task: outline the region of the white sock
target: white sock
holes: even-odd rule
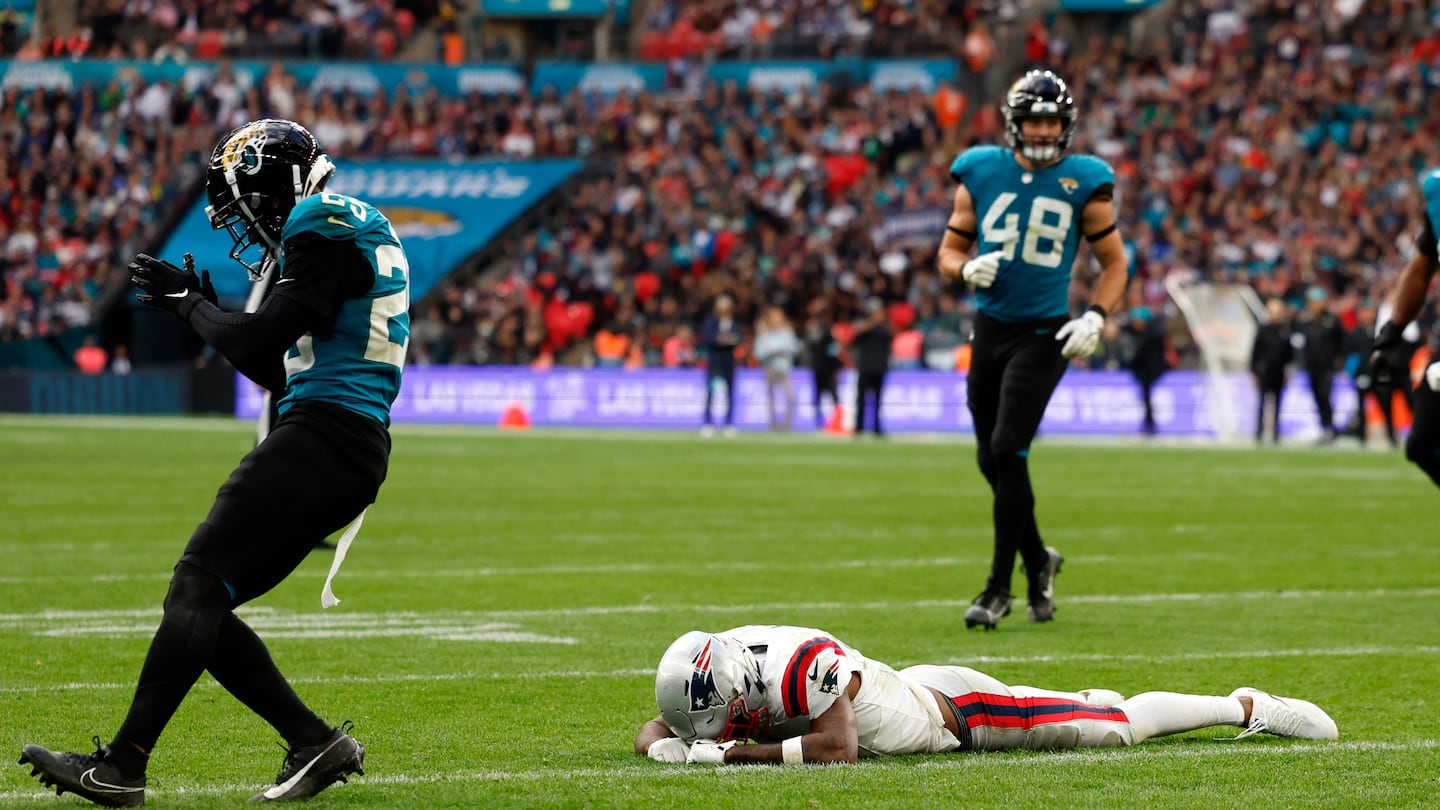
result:
[[[1244,726],[1244,709],[1238,698],[1194,695],[1165,692],[1146,692],[1132,697],[1118,704],[1131,722],[1135,743],[1154,737],[1164,736],[1219,725]]]

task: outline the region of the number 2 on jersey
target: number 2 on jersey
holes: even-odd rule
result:
[[[395,245],[381,244],[376,247],[375,254],[378,275],[382,277],[394,277],[397,271],[405,282],[404,287],[395,293],[374,299],[372,303],[370,333],[364,356],[367,360],[382,362],[399,367],[403,366],[408,334],[398,342],[391,338],[392,327],[398,326],[396,319],[408,311],[408,263],[402,250]]]
[[[1041,196],[1033,199],[1023,239],[1022,260],[1032,265],[1051,268],[1058,267],[1064,254],[1065,244],[1073,218],[1073,206],[1067,201]],[[981,232],[985,241],[1002,244],[1003,255],[1006,260],[1014,259],[1016,246],[1021,240],[1019,214],[1006,212],[1018,195],[1006,191],[998,196],[987,211],[981,223]],[[1040,244],[1042,239],[1048,241],[1048,247],[1042,251]],[[1047,219],[1048,214],[1054,221]]]

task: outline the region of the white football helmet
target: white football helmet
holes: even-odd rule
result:
[[[768,731],[771,719],[757,661],[749,649],[736,640],[693,630],[680,637],[665,652],[658,666],[656,680],[656,699],[662,717],[673,732],[688,743],[697,740],[725,741],[754,739]]]

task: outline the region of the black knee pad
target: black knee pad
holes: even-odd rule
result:
[[[230,592],[223,580],[211,573],[191,563],[182,561],[175,568],[164,603],[165,612],[204,612],[227,608],[231,598]]]

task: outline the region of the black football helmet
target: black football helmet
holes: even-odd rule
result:
[[[1066,82],[1051,70],[1029,70],[1011,86],[1002,105],[1007,143],[1011,148],[1032,161],[1046,163],[1056,160],[1068,149],[1073,138],[1078,113],[1074,99],[1070,96]],[[1021,127],[1021,121],[1027,118],[1059,118],[1062,124],[1061,134],[1054,144],[1031,145],[1026,142]]]
[[[309,130],[294,122],[278,119],[262,119],[238,127],[223,138],[214,150],[206,171],[207,216],[213,229],[226,229],[234,241],[230,256],[247,268],[252,280],[260,280],[266,259],[279,257],[281,237],[285,223],[295,205],[303,198],[322,191],[336,168]],[[255,244],[261,247],[260,258],[248,262],[243,255]]]

